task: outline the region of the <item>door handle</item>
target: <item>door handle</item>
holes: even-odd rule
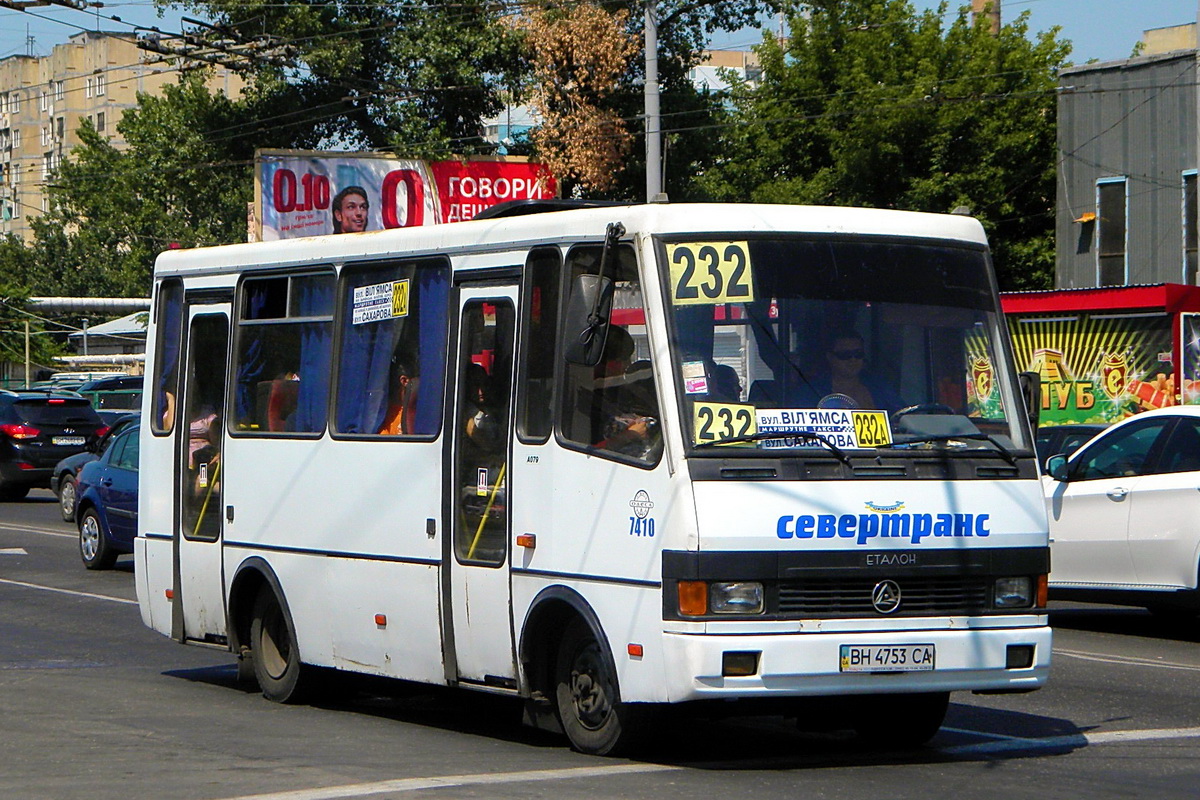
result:
[[[1120,501],[1124,499],[1128,493],[1128,489],[1121,487],[1114,487],[1106,492],[1107,496],[1114,501]]]

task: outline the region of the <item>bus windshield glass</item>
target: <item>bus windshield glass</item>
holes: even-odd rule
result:
[[[671,321],[673,371],[683,403],[684,433],[696,453],[730,456],[826,453],[841,458],[886,450],[895,455],[936,449],[941,454],[994,452],[1010,459],[1012,450],[1029,448],[1013,373],[1003,345],[1003,329],[986,250],[966,245],[862,238],[727,236],[660,240],[658,246]]]

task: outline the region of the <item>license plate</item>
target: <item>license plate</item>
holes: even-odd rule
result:
[[[84,445],[86,441],[85,437],[79,436],[56,436],[52,438],[52,444],[56,445],[73,446],[80,446]]]
[[[884,672],[929,671],[934,670],[935,656],[935,648],[933,644],[908,644],[904,645],[841,645],[840,650],[840,672]]]

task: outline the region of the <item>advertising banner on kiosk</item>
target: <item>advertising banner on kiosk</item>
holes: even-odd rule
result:
[[[557,193],[557,183],[544,165],[516,157],[478,157],[430,162],[375,153],[349,153],[285,150],[261,150],[256,152],[254,213],[251,218],[250,238],[263,241],[454,222],[471,219],[481,210],[505,201],[554,198]]]
[[[1091,423],[1113,423],[1138,412],[1176,404],[1175,370],[1172,342],[1171,316],[1167,314],[1111,314],[1010,317],[1009,322],[1018,369],[1038,372],[1041,376],[1042,424]]]

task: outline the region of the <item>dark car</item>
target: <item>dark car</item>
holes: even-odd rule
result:
[[[65,457],[84,451],[106,432],[107,427],[86,399],[76,393],[58,391],[0,390],[0,501],[21,500],[34,487],[49,487],[55,465]]]
[[[86,464],[98,459],[120,431],[137,422],[138,414],[125,412],[114,418],[106,420],[110,428],[93,446],[89,446],[85,452],[75,454],[61,460],[54,468],[54,472],[51,478],[50,488],[57,496],[64,521],[73,522],[76,517],[77,486],[78,474]],[[98,412],[104,420],[105,412]]]
[[[133,543],[137,527],[139,444],[139,424],[127,426],[115,435],[100,457],[84,466],[78,476],[76,516],[81,558],[85,567],[91,570],[110,569],[120,553],[133,553]]]
[[[1070,455],[1082,445],[1099,433],[1107,429],[1107,424],[1065,424],[1063,425],[1039,427],[1036,436],[1035,447],[1039,463],[1044,472],[1047,457],[1058,454]]]
[[[144,380],[143,376],[120,374],[114,374],[86,382],[79,386],[77,391],[92,401],[94,408],[101,409],[134,410],[140,407]]]

